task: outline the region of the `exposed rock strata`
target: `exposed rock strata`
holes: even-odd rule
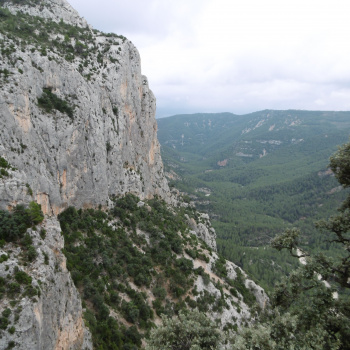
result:
[[[79,26],[80,27],[84,27],[88,26],[86,20],[79,15],[66,0],[41,0],[40,4],[36,5],[34,1],[27,1],[28,4],[10,3],[12,2],[5,3],[5,6],[15,13],[18,11],[21,11],[29,14],[32,16],[38,16],[46,19],[50,19],[58,23],[62,19],[66,23]]]
[[[211,225],[209,218],[209,214],[201,213],[198,221],[197,223],[193,218],[189,218],[189,217],[186,213],[185,217],[186,219],[188,224],[192,230],[192,233],[196,235],[197,237],[201,239],[211,248],[216,251],[217,250],[216,243],[216,234],[215,230]]]
[[[220,300],[223,295],[227,305],[219,311],[212,308],[208,314],[211,319],[219,322],[220,327],[223,328],[230,324],[235,324],[240,325],[250,320],[252,316],[250,307],[245,302],[243,296],[239,293],[237,293],[237,297],[232,296],[230,292],[230,287],[223,278],[218,277],[215,271],[215,264],[218,259],[218,255],[216,253],[212,253],[210,257],[209,264],[198,260],[194,261],[195,268],[202,267],[205,273],[209,275],[212,281],[204,281],[203,277],[199,275],[195,283],[198,292],[206,292],[215,299]],[[244,280],[244,284],[255,297],[257,303],[262,309],[266,307],[269,299],[264,290],[253,281],[249,279],[243,270],[242,270],[236,265],[226,260],[227,277],[232,280],[236,280],[237,276],[236,270],[239,270],[242,274]],[[214,281],[218,282],[215,284],[212,282]],[[221,291],[218,287],[218,284],[221,288]]]
[[[104,35],[92,29],[65,0],[45,0],[36,5],[5,4],[12,13],[21,11],[59,23],[61,19],[65,22],[80,28],[86,28],[94,43],[86,43],[90,55],[86,60],[79,56],[66,59],[54,47],[43,49],[29,43],[23,45],[18,41],[0,34],[2,40],[14,48],[10,56],[0,54],[0,69],[10,72],[9,77],[0,82],[0,155],[8,160],[15,169],[8,170],[9,175],[0,179],[0,208],[10,209],[19,203],[28,203],[33,200],[41,204],[46,217],[43,226],[48,231],[44,240],[36,230],[29,230],[38,255],[32,264],[23,265],[21,248],[9,244],[0,249],[0,255],[10,251],[10,259],[0,265],[0,276],[13,275],[16,267],[31,276],[33,287],[40,289],[40,295],[34,298],[25,296],[13,306],[8,297],[1,300],[0,312],[7,308],[22,307],[17,322],[14,310],[9,319],[16,329],[15,333],[1,332],[0,348],[6,348],[12,340],[18,349],[41,350],[92,349],[91,337],[83,322],[81,301],[66,266],[66,260],[62,252],[63,240],[56,215],[70,205],[80,208],[108,206],[112,197],[131,192],[144,199],[157,195],[169,202],[173,200],[164,176],[157,135],[155,116],[156,101],[145,76],[141,75],[140,57],[132,43],[123,37]],[[229,289],[225,289],[228,308],[221,313],[213,313],[213,318],[221,320],[221,326],[233,322],[242,323],[249,314],[249,309],[240,296],[232,304]],[[54,95],[74,107],[73,117],[55,110],[48,113],[37,104],[43,93],[48,87]],[[194,233],[216,251],[215,231],[211,228],[208,215],[202,214],[197,221],[186,218]],[[199,293],[205,291],[220,298],[220,290],[213,281],[206,283],[201,276],[197,276],[196,285]],[[208,264],[198,259],[194,262],[195,267],[201,266],[211,277],[215,276],[212,267],[218,257],[214,252]],[[266,297],[257,287],[257,293],[263,305]],[[67,38],[74,49],[78,43],[74,38]],[[67,40],[58,34],[56,40]],[[239,304],[241,310],[240,314],[234,304]],[[231,265],[233,275],[235,266]]]
[[[18,41],[0,34],[0,38],[14,49],[10,55],[0,54],[0,70],[10,72],[7,78],[2,76],[0,95],[0,155],[6,159],[16,168],[8,171],[10,175],[0,179],[0,208],[8,208],[34,200],[41,204],[46,217],[47,237],[43,241],[37,232],[31,232],[39,256],[28,268],[20,264],[21,249],[17,247],[8,261],[0,265],[0,276],[13,273],[16,265],[32,277],[34,286],[40,288],[41,294],[35,301],[25,296],[18,304],[22,309],[13,334],[4,331],[0,342],[0,348],[5,348],[14,340],[17,349],[61,349],[91,349],[92,345],[89,332],[84,325],[80,298],[65,265],[65,259],[62,253],[63,239],[55,216],[65,208],[71,205],[82,208],[108,205],[111,196],[133,192],[143,199],[158,195],[168,201],[169,189],[164,175],[157,136],[157,125],[155,119],[156,100],[148,85],[148,79],[141,74],[139,52],[127,38],[114,36],[113,41],[98,31],[93,31],[72,7],[64,0],[41,1],[38,5],[4,4],[13,13],[21,11],[33,16],[39,16],[59,23],[61,19],[66,23],[86,29],[92,37],[94,43],[87,47],[95,52],[89,54],[90,63],[86,66],[80,56],[67,61],[55,47],[43,49],[29,42],[23,45]],[[53,94],[74,108],[73,118],[54,109],[50,114],[38,106],[38,98],[43,95],[44,88],[49,88]],[[10,305],[8,299],[2,299],[1,311]],[[43,263],[43,253],[49,255],[49,265]],[[72,48],[77,41],[70,37]],[[5,246],[4,250],[11,250],[11,246]],[[14,323],[14,313],[9,320]],[[64,40],[57,34],[57,40]]]
[[[9,40],[16,50],[9,59],[3,56],[1,69],[7,69],[12,73],[0,92],[0,127],[1,131],[0,148],[0,155],[6,157],[22,174],[23,182],[29,184],[33,191],[35,197],[43,206],[45,213],[58,213],[67,206],[86,207],[101,205],[106,207],[110,196],[133,192],[142,198],[149,198],[155,195],[168,199],[169,188],[163,174],[163,169],[157,137],[157,125],[155,119],[156,100],[148,85],[148,79],[141,74],[140,59],[138,51],[131,42],[122,37],[114,37],[112,45],[109,38],[100,33],[91,31],[97,49],[90,59],[99,59],[100,63],[93,62],[86,68],[82,68],[85,61],[77,56],[71,62],[64,59],[53,49],[44,55],[29,44],[24,49],[16,42]],[[26,11],[32,14],[48,14],[44,17],[61,18],[81,27],[84,23],[75,11],[63,0],[49,1],[53,7],[42,11],[36,7],[25,7]],[[49,114],[38,106],[38,99],[43,93],[45,87],[51,89],[54,94],[74,107],[73,118],[56,110]],[[7,199],[0,201],[2,207],[7,206]],[[18,5],[10,5],[9,10],[18,9]],[[13,67],[14,57],[20,57],[16,62]],[[87,74],[94,71],[93,78]]]
[[[59,223],[56,218],[45,219],[42,226],[47,231],[45,239],[41,238],[39,234],[41,227],[37,226],[37,232],[30,229],[28,231],[33,240],[33,244],[39,254],[34,262],[26,266],[23,263],[23,252],[21,248],[9,244],[0,250],[0,255],[8,253],[11,257],[6,261],[0,264],[0,276],[7,279],[14,274],[16,268],[32,277],[32,286],[40,290],[40,295],[35,297],[23,296],[18,301],[16,295],[13,299],[17,302],[12,306],[9,298],[3,298],[1,302],[0,313],[7,308],[11,309],[10,324],[14,326],[16,331],[12,334],[8,331],[1,331],[0,348],[4,350],[11,341],[15,341],[16,349],[31,350],[38,350],[57,349],[63,350],[84,349],[92,349],[91,334],[86,330],[82,317],[81,300],[68,271],[66,267],[66,259],[61,250],[64,245]],[[16,310],[20,310],[18,320],[15,320]],[[48,258],[45,264],[45,254]]]

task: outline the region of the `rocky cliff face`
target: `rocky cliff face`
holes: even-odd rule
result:
[[[22,248],[16,245],[10,244],[0,250],[0,255],[9,258],[0,264],[0,277],[7,281],[6,286],[7,293],[2,296],[1,311],[11,310],[8,320],[9,324],[8,330],[1,332],[0,349],[7,349],[10,343],[15,344],[17,349],[35,350],[40,349],[92,349],[91,337],[83,322],[81,300],[68,271],[66,267],[66,259],[61,251],[64,246],[59,223],[56,218],[47,218],[40,227],[35,230],[29,229],[28,233],[31,237],[38,255],[31,264],[23,264],[24,252]],[[20,279],[18,271],[23,272],[32,278],[31,284]],[[46,230],[46,236],[41,238],[40,233],[41,228]],[[14,328],[12,333],[10,325]]]
[[[80,17],[77,11],[73,9],[71,5],[65,0],[22,0],[18,1],[8,0],[2,0],[3,5],[11,10],[11,12],[16,13],[20,11],[28,14],[32,16],[38,16],[45,19],[49,19],[54,21],[58,23],[62,20],[66,23],[81,27],[87,27],[88,24],[84,18]]]
[[[40,203],[47,218],[43,224],[47,232],[44,240],[35,229],[27,231],[38,254],[31,265],[23,263],[21,247],[7,244],[0,253],[10,257],[6,262],[0,264],[0,278],[13,278],[15,271],[22,271],[32,278],[32,287],[38,290],[40,295],[34,298],[27,295],[23,289],[18,291],[23,298],[11,304],[11,296],[5,295],[1,302],[1,311],[10,310],[8,331],[1,331],[0,347],[13,346],[20,349],[92,349],[91,337],[83,322],[81,301],[79,295],[65,266],[65,259],[62,253],[63,238],[55,215],[70,205],[81,208],[101,206],[108,206],[110,198],[130,192],[137,194],[141,198],[150,198],[156,195],[168,200],[168,186],[163,174],[155,117],[156,102],[146,77],[141,75],[140,58],[136,48],[125,37],[114,35],[105,35],[91,28],[65,0],[29,1],[2,1],[0,36],[1,43],[0,60],[0,153],[11,165],[7,175],[0,178],[0,208],[11,208],[20,203],[28,203],[33,200]]]
[[[209,219],[209,215],[204,213],[200,213],[198,220],[198,222],[196,222],[193,218],[189,218],[187,214],[185,216],[187,222],[191,229],[191,233],[195,234],[196,236],[202,240],[212,249],[216,251],[217,250],[216,239],[216,233],[214,228],[212,227]]]
[[[33,191],[33,198],[42,204],[44,212],[57,214],[69,205],[78,207],[107,206],[110,196],[132,192],[145,199],[157,195],[167,199],[168,188],[163,172],[156,132],[155,109],[156,105],[155,98],[148,86],[147,78],[141,74],[140,57],[134,45],[124,37],[113,35],[107,36],[88,27],[65,0],[41,1],[35,6],[28,1],[29,5],[22,6],[10,3],[5,4],[15,16],[22,34],[25,27],[32,35],[18,39],[14,38],[11,31],[2,30],[1,39],[10,50],[3,50],[1,56],[1,78],[0,105],[0,122],[1,126],[0,153],[20,171],[20,178],[11,178],[11,184],[5,184],[2,188],[10,186],[20,187],[24,183],[28,183]],[[22,191],[1,191],[1,207],[27,200]],[[38,15],[47,19],[39,21],[34,17],[24,17],[20,10],[32,15]],[[45,99],[51,104],[54,98],[62,104],[53,107],[45,105]],[[66,25],[56,24],[62,19]],[[44,99],[43,103],[38,102],[38,98]]]

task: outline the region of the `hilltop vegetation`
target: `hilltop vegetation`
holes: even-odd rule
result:
[[[18,46],[24,53],[26,49],[33,53],[38,52],[41,56],[46,57],[51,61],[55,61],[60,64],[65,61],[78,63],[78,72],[87,80],[95,79],[107,65],[105,61],[107,57],[113,63],[119,64],[119,59],[112,56],[111,49],[113,45],[118,46],[118,55],[120,55],[122,50],[120,44],[126,40],[125,36],[121,36],[114,34],[105,34],[108,39],[108,43],[97,43],[96,37],[103,34],[97,30],[93,30],[88,27],[83,28],[66,23],[62,21],[58,23],[52,20],[30,15],[19,11],[15,14],[10,12],[7,8],[0,7],[0,32],[4,37],[0,46],[0,51],[4,61],[14,68],[23,60],[17,50]],[[62,109],[72,118],[73,111],[67,106],[65,101],[52,101],[52,96],[48,90],[39,103],[44,106],[47,112],[51,112],[52,106],[46,102],[59,102]],[[14,73],[7,69],[0,71],[2,75],[1,85],[9,83],[9,77]],[[33,67],[42,72],[42,68],[32,61]],[[35,5],[34,0],[26,2],[29,5]],[[23,74],[23,70],[19,72]]]
[[[271,239],[289,225],[301,228],[306,234],[302,243],[312,250],[327,250],[330,254],[337,249],[322,239],[314,227],[314,221],[327,216],[339,205],[346,195],[328,169],[328,160],[339,144],[347,141],[350,128],[350,114],[346,112],[268,111],[262,111],[247,115],[239,116],[228,113],[183,115],[158,120],[159,130],[158,134],[162,147],[162,156],[171,184],[189,195],[188,200],[194,200],[198,209],[209,213],[217,233],[218,249],[225,257],[238,264],[255,277],[265,288],[270,289],[277,280],[298,264],[286,254],[278,255],[268,245]]]

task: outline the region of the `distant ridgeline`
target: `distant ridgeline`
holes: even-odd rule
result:
[[[273,236],[290,226],[300,227],[309,237],[304,243],[314,250],[327,250],[330,256],[335,248],[322,242],[314,227],[314,221],[331,215],[347,195],[328,169],[329,158],[340,145],[348,141],[350,129],[350,112],[318,112],[291,110],[285,111],[266,110],[245,115],[235,115],[230,113],[179,115],[158,120],[158,137],[162,147],[162,156],[170,185],[178,188],[189,195],[188,200],[193,200],[198,209],[209,212],[218,236],[217,242],[219,251],[249,272],[266,288],[270,288],[280,275],[285,274],[296,262],[266,247]]]
[[[185,192],[183,202],[169,186],[164,174],[155,116],[156,100],[141,69],[139,53],[133,44],[122,35],[106,34],[94,29],[64,0],[0,0],[0,349],[41,350],[53,349],[122,350],[215,349],[227,340],[235,349],[247,349],[241,339],[251,331],[241,331],[258,320],[259,312],[269,307],[276,298],[268,296],[239,266],[244,267],[267,286],[290,270],[291,261],[265,247],[275,234],[293,224],[309,234],[306,243],[313,249],[328,249],[328,255],[338,252],[333,246],[321,245],[311,226],[315,218],[328,216],[345,196],[327,168],[328,158],[347,139],[350,126],[350,114],[290,111],[284,112],[266,111],[240,117],[230,114],[182,116],[159,120],[159,135],[162,143],[167,175],[171,183]],[[260,320],[269,315],[282,326],[278,329],[273,322],[258,329],[277,338],[281,350],[281,327],[285,332],[285,337],[294,349],[308,350],[304,328],[311,328],[310,339],[315,349],[314,338],[326,339],[325,333],[339,324],[343,326],[331,334],[330,344],[338,345],[332,338],[350,339],[348,323],[339,319],[350,307],[338,307],[330,289],[317,279],[318,274],[326,275],[323,270],[306,274],[319,286],[305,295],[309,312],[316,320],[316,328],[308,321],[303,307],[295,307],[290,318],[288,304],[282,319],[271,312],[263,312]],[[186,202],[192,201],[215,220],[219,250],[238,264],[230,262],[216,252],[215,232],[206,213],[200,213]],[[332,314],[336,314],[329,327],[319,323]],[[163,332],[168,326],[181,332]],[[301,252],[303,248],[295,238],[295,245]],[[315,291],[329,297],[319,299]],[[292,283],[290,290],[300,292]],[[287,295],[281,287],[278,295]],[[286,248],[280,243],[276,249]],[[281,299],[290,303],[292,298]]]

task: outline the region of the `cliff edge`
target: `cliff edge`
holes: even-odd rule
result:
[[[131,192],[142,198],[150,198],[156,195],[166,199],[170,190],[164,177],[157,136],[157,125],[155,119],[156,102],[146,77],[141,74],[140,56],[133,44],[124,37],[113,34],[106,35],[90,28],[82,18],[63,0],[34,2],[24,1],[24,5],[5,3],[11,14],[3,11],[5,18],[11,16],[18,24],[12,28],[3,26],[0,35],[7,49],[1,50],[0,133],[0,155],[5,157],[20,173],[18,177],[14,177],[0,187],[0,206],[4,207],[28,200],[23,184],[28,184],[32,190],[32,198],[40,203],[45,214],[57,214],[70,205],[82,208],[107,205],[110,197]],[[16,190],[7,190],[15,186]]]

